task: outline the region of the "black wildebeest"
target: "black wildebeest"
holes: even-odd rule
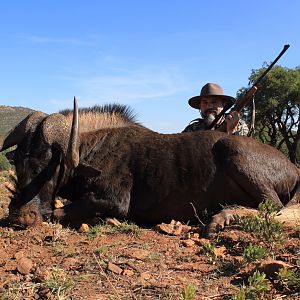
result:
[[[46,115],[34,113],[23,120],[7,135],[0,147],[1,151],[14,145],[18,147],[11,153],[16,169],[19,192],[13,198],[10,205],[10,215],[14,221],[26,226],[36,224],[49,214],[53,214],[54,218],[69,223],[90,221],[95,216],[124,218],[140,223],[156,223],[169,221],[173,219],[184,221],[195,219],[193,206],[199,212],[206,210],[211,213],[217,213],[223,205],[237,204],[255,208],[265,199],[271,199],[280,206],[299,201],[299,170],[284,155],[274,148],[247,137],[229,135],[216,131],[169,134],[158,134],[136,123],[128,115],[107,110],[109,118],[113,115],[122,120],[121,125],[100,125],[100,129],[91,128],[85,131],[78,128],[78,108],[75,100],[73,121],[69,121],[70,113]],[[53,209],[53,201],[57,195],[72,201],[61,209]],[[95,114],[89,112],[96,119],[87,121],[92,126],[104,111]],[[80,121],[85,119],[84,112],[79,112]]]

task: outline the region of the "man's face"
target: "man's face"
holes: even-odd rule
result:
[[[209,98],[205,98],[201,99],[199,107],[200,111],[201,114],[203,118],[213,117],[214,118],[223,110],[224,106],[224,102],[222,98],[218,97],[207,97]]]

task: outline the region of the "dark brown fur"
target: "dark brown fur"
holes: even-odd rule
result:
[[[49,214],[53,209],[52,204],[55,196],[62,196],[73,203],[53,212],[55,218],[67,222],[87,222],[95,217],[121,217],[141,223],[156,223],[173,219],[186,221],[195,219],[193,205],[199,214],[204,211],[216,213],[225,205],[237,204],[255,208],[265,199],[271,199],[281,206],[299,200],[299,170],[280,152],[269,146],[247,137],[227,135],[216,131],[170,134],[159,134],[131,122],[120,127],[100,129],[81,133],[79,137],[80,164],[74,169],[68,169],[65,164],[64,151],[66,145],[56,141],[49,144],[49,132],[54,136],[63,136],[67,141],[68,123],[63,116],[59,117],[62,123],[66,122],[66,126],[52,124],[50,115],[19,142],[14,158],[21,191],[19,196],[14,198],[9,210],[22,223],[19,218],[26,212],[36,216]],[[63,126],[65,131],[59,132]]]
[[[108,216],[123,217],[142,223],[155,223],[174,219],[186,221],[195,219],[194,213],[191,202],[199,213],[205,210],[214,213],[221,209],[222,205],[238,204],[250,207],[257,207],[259,203],[268,198],[280,205],[286,204],[295,194],[299,179],[299,171],[285,156],[272,147],[260,143],[250,138],[231,136],[213,131],[165,135],[160,134],[135,126],[103,130],[81,134],[80,159],[84,164],[91,165],[101,173],[96,177],[87,180],[79,179],[83,183],[78,186],[74,195],[74,200],[82,199],[82,207],[72,209],[72,205],[56,213],[58,217],[69,221],[84,217],[88,218],[92,215],[90,209],[86,208],[86,217],[84,212],[90,198],[93,209],[93,213],[98,212]]]

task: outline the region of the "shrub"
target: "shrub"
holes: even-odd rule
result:
[[[180,296],[180,300],[192,300],[196,294],[196,287],[192,284],[187,284],[189,285],[185,286]]]
[[[215,251],[215,245],[211,243],[205,243],[201,246],[200,251],[206,255],[209,261],[209,262],[214,264],[217,260],[217,257]]]
[[[300,271],[299,267],[297,270],[292,270],[284,268],[283,268],[279,270],[278,275],[278,282],[284,289],[295,292],[300,292]]]
[[[266,256],[267,252],[268,251],[264,248],[259,246],[254,245],[250,243],[244,250],[243,254],[243,258],[246,263],[252,262],[258,259],[260,259]]]
[[[275,205],[271,200],[267,200],[259,205],[258,209],[259,213],[258,216],[245,217],[243,218],[236,217],[237,223],[241,225],[244,230],[250,233],[256,238],[263,240],[266,244],[272,248],[276,242],[281,242],[284,237],[282,224],[274,219],[277,213],[279,212],[280,208]]]
[[[259,297],[263,296],[270,288],[269,282],[266,278],[266,274],[255,271],[252,276],[251,275],[248,279],[248,285],[246,285],[242,286],[239,292],[235,295],[233,297],[234,300],[239,300],[256,299]]]
[[[6,171],[10,169],[11,167],[11,165],[5,156],[6,151],[2,152],[0,154],[0,171]]]

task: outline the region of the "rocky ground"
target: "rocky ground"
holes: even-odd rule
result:
[[[244,230],[246,226],[238,225],[230,226],[210,240],[204,239],[199,232],[199,228],[186,226],[176,222],[155,228],[141,228],[133,224],[112,221],[95,226],[83,226],[78,230],[63,227],[59,224],[45,223],[38,227],[25,230],[10,226],[6,221],[9,193],[5,186],[10,184],[7,174],[3,173],[0,179],[0,216],[2,220],[0,230],[0,299],[182,299],[186,300],[195,299],[300,299],[300,273],[299,269],[300,257],[300,228],[285,229],[280,235],[280,228],[270,227],[271,231],[265,235],[252,229],[250,233]]]

